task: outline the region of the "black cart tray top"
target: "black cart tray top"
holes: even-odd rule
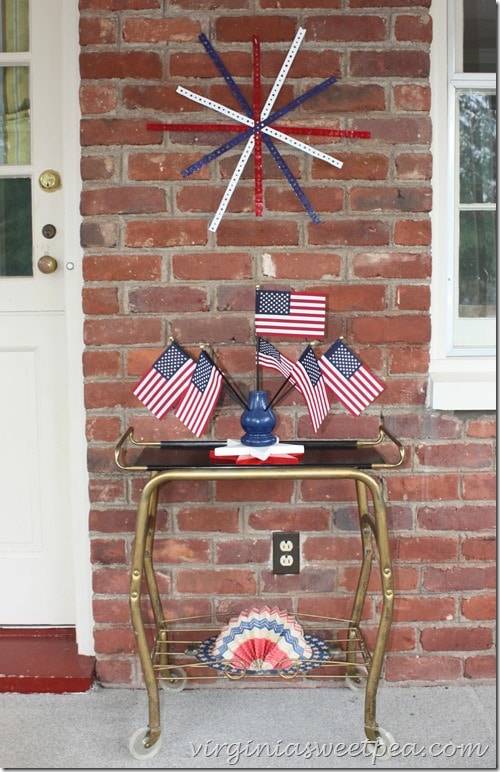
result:
[[[328,467],[365,469],[392,468],[401,465],[404,459],[404,450],[400,442],[382,424],[377,438],[372,440],[309,440],[286,443],[304,446],[304,453],[298,457],[298,463],[279,461],[275,458],[268,462],[256,462],[259,467]],[[225,441],[168,441],[150,442],[134,440],[133,427],[130,427],[115,446],[115,461],[120,468],[132,471],[165,471],[175,469],[191,469],[235,468],[235,461],[222,457],[212,460],[209,452],[218,447],[227,446]],[[394,456],[397,450],[397,459],[393,461],[386,460],[379,450],[386,440],[391,442],[389,456]],[[124,447],[128,440],[129,447]],[[133,457],[129,462],[129,455]],[[256,468],[252,465],[247,468]]]

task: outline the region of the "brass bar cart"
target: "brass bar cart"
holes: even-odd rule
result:
[[[385,505],[380,482],[373,471],[399,467],[404,461],[404,447],[382,424],[376,439],[338,441],[316,440],[303,442],[304,452],[298,463],[241,465],[220,457],[214,464],[209,451],[226,443],[211,441],[148,442],[135,440],[131,426],[120,439],[115,447],[115,460],[118,467],[127,472],[145,472],[150,475],[141,492],[138,507],[131,571],[130,592],[131,619],[149,702],[149,724],[132,735],[129,745],[132,755],[139,760],[147,760],[157,754],[161,743],[160,707],[158,687],[181,690],[191,678],[197,682],[223,676],[236,680],[246,674],[228,663],[216,671],[194,657],[201,638],[218,626],[210,619],[197,618],[172,620],[164,614],[153,563],[153,547],[159,487],[175,481],[264,480],[268,479],[291,480],[353,480],[355,484],[362,550],[362,558],[349,619],[309,616],[303,621],[327,631],[330,658],[306,673],[305,678],[344,678],[349,687],[365,689],[364,726],[366,737],[378,747],[377,756],[392,740],[391,735],[376,723],[376,696],[393,614],[394,590]],[[374,545],[379,568],[382,593],[382,606],[372,652],[366,643],[360,624],[374,557]],[[300,673],[289,668],[274,676],[275,681],[291,679]],[[146,614],[142,590],[144,582],[147,589],[151,614]],[[387,447],[394,460],[387,461],[382,453]]]

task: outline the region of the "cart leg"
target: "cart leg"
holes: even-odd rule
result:
[[[375,740],[379,737],[378,726],[376,722],[376,696],[392,620],[394,600],[393,578],[387,526],[386,510],[379,484],[372,479],[372,492],[376,526],[374,533],[378,551],[383,599],[382,610],[376,640],[373,651],[370,670],[367,681],[365,700],[365,732],[368,740]]]
[[[373,555],[372,550],[372,530],[367,521],[368,516],[368,500],[365,486],[362,481],[356,479],[356,487],[360,530],[362,542],[362,562],[351,614],[351,621],[348,629],[346,659],[349,664],[347,668],[347,678],[356,678],[358,670],[355,666],[356,656],[356,640],[358,636],[357,631],[361,618],[371,571]]]
[[[156,501],[150,497],[157,487],[153,478],[144,486],[139,503],[136,523],[135,542],[132,560],[132,570],[130,588],[130,603],[131,619],[135,637],[137,649],[148,694],[149,712],[149,724],[148,729],[144,736],[140,738],[139,749],[143,747],[145,752],[150,756],[152,747],[158,742],[161,734],[159,700],[158,689],[152,661],[149,650],[145,627],[141,609],[141,585],[145,567],[145,556],[152,503]]]

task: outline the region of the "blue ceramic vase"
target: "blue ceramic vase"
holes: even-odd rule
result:
[[[272,432],[276,424],[276,417],[269,405],[267,391],[257,390],[249,392],[248,403],[248,407],[243,413],[241,417],[241,425],[245,433],[241,438],[241,442],[246,445],[259,447],[266,446],[273,444],[277,441],[277,437]]]

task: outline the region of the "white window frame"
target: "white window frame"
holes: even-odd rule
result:
[[[494,410],[496,405],[495,354],[494,348],[459,347],[454,342],[454,299],[456,291],[455,268],[455,213],[454,186],[450,184],[451,172],[455,167],[455,94],[448,87],[448,73],[454,71],[453,60],[455,55],[452,29],[461,29],[461,20],[455,12],[462,7],[456,0],[434,0],[431,7],[433,22],[433,41],[431,53],[431,117],[433,129],[432,151],[433,157],[433,209],[431,214],[433,267],[431,301],[432,330],[430,371],[429,406],[438,409],[461,410]],[[471,328],[477,328],[474,340],[484,341],[484,324],[495,330],[495,320],[470,319]],[[485,82],[472,73],[460,77],[460,86],[467,82],[470,87],[491,86],[491,81]]]

